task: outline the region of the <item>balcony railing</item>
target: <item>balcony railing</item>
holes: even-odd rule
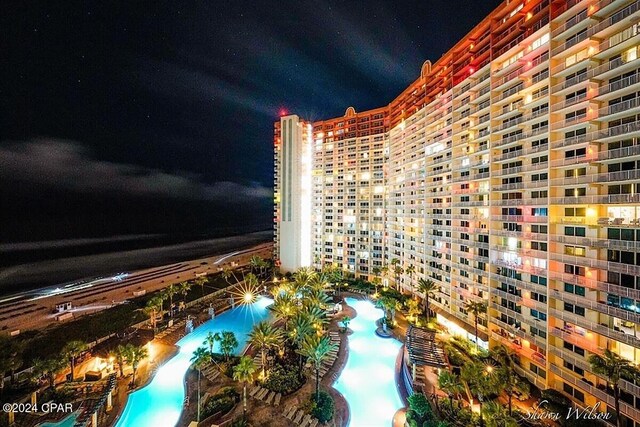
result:
[[[609,93],[624,89],[636,84],[639,82],[639,77],[638,73],[633,75],[608,84],[599,87],[598,89],[597,96],[601,96]]]
[[[631,99],[621,102],[604,107],[599,109],[599,118],[603,118],[606,116],[623,112],[640,106],[640,96],[635,98]]]

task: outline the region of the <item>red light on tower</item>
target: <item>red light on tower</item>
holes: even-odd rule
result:
[[[279,116],[282,117],[287,115],[288,114],[286,109],[284,108],[280,108],[279,112]]]

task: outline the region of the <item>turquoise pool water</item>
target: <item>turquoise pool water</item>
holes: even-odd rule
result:
[[[357,315],[348,326],[354,333],[348,337],[349,353],[347,362],[334,386],[347,400],[350,410],[350,427],[389,427],[396,411],[404,406],[397,391],[395,377],[395,362],[402,344],[393,338],[386,339],[378,337],[375,333],[376,328],[375,321],[383,316],[382,310],[378,309],[369,301],[358,300],[353,298],[346,298],[347,304],[356,310]]]
[[[79,414],[77,413],[73,413],[65,418],[58,422],[46,422],[39,425],[39,427],[73,427],[77,418]]]
[[[115,427],[174,427],[181,414],[185,395],[184,384],[184,377],[190,365],[190,360],[195,349],[201,346],[208,332],[219,332],[225,330],[229,330],[234,332],[239,343],[237,352],[241,352],[246,344],[247,336],[254,324],[267,318],[268,314],[266,307],[274,301],[267,298],[262,298],[250,305],[242,305],[217,316],[212,320],[206,322],[176,343],[180,348],[179,353],[159,368],[152,381],[146,386],[130,395],[124,410]]]

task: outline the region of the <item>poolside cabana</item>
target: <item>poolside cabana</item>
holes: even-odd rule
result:
[[[416,366],[428,366],[438,368],[443,368],[447,367],[446,357],[443,349],[437,345],[435,338],[436,332],[428,330],[410,325],[407,331],[406,340],[406,345],[410,363]]]
[[[443,349],[439,347],[435,340],[436,333],[428,330],[410,325],[406,334],[405,347],[402,366],[404,385],[409,394],[415,391],[423,391],[426,384],[426,374],[433,375],[425,368],[434,368],[437,370],[447,367],[447,360]]]

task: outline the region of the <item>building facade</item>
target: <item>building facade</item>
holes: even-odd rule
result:
[[[440,321],[452,331],[474,339],[474,316],[464,309],[468,301],[485,301],[488,313],[479,315],[481,346],[506,345],[518,354],[520,373],[541,389],[554,388],[584,406],[604,401],[610,409],[615,405],[604,378],[592,373],[587,357],[609,349],[634,363],[640,362],[640,59],[640,0],[513,0],[504,2],[440,59],[423,65],[419,78],[387,106],[361,113],[349,108],[343,117],[306,124],[312,159],[307,173],[311,184],[309,259],[289,267],[338,265],[360,277],[371,278],[395,258],[404,271],[397,285],[413,292],[419,278],[431,279],[441,287],[432,303]],[[283,222],[283,123],[292,117],[288,115],[275,124],[276,179],[275,236],[282,265],[289,245]],[[623,379],[621,410],[627,425],[640,424],[640,385]]]

